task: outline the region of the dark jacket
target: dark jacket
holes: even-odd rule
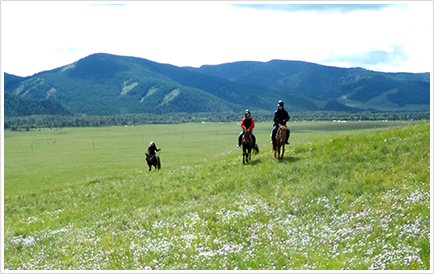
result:
[[[282,108],[281,110],[276,110],[274,114],[274,125],[272,126],[275,126],[279,124],[284,125],[286,125],[286,123],[290,118],[289,114],[288,113],[285,109]]]
[[[148,153],[149,151],[150,155],[155,155],[155,151],[160,151],[160,149],[156,149],[158,148],[154,145],[150,145],[148,148]]]

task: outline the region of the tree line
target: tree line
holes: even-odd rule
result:
[[[43,128],[85,127],[127,126],[129,125],[152,124],[169,124],[205,122],[234,122],[242,120],[244,113],[234,113],[188,113],[158,114],[128,114],[105,116],[88,116],[84,115],[80,116],[60,115],[39,115],[16,117],[9,117],[4,119],[4,130],[27,131]],[[357,113],[337,111],[305,111],[303,112],[290,112],[291,121],[310,121],[314,120],[319,121],[348,120],[348,121],[369,120],[430,120],[430,111],[412,112],[370,112],[368,111]],[[256,113],[252,112],[252,116],[256,122],[260,122],[273,121],[274,112],[260,112]]]

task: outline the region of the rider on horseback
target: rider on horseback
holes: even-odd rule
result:
[[[153,159],[154,158],[156,157],[156,150],[157,152],[161,150],[162,149],[157,149],[156,145],[155,145],[154,141],[151,141],[147,151]]]
[[[273,143],[276,136],[277,132],[279,126],[282,125],[286,126],[286,122],[290,119],[288,112],[284,109],[284,105],[283,101],[279,100],[278,105],[278,109],[275,111],[274,116],[274,122],[273,126],[271,139],[271,143]],[[290,143],[288,141],[290,133],[288,128],[288,130],[286,136],[285,143],[288,144]]]
[[[250,112],[247,108],[245,112],[245,117],[242,119],[241,124],[241,128],[244,130],[248,129],[250,131],[252,139],[253,147],[257,152],[259,151],[257,146],[256,143],[256,138],[254,134],[253,133],[253,129],[255,125],[254,120],[251,116]],[[242,146],[241,145],[243,133],[243,131],[242,130],[238,137],[238,147]]]

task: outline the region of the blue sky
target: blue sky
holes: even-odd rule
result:
[[[153,61],[180,66],[195,66],[250,60],[266,62],[273,59],[298,60],[340,67],[361,67],[372,70],[391,72],[426,72],[432,70],[433,50],[433,1],[417,1],[381,2],[377,5],[372,2],[341,2],[334,4],[295,2],[252,2],[248,3],[213,1],[208,2],[198,1],[185,2],[179,1],[90,2],[79,1],[65,2],[49,1],[45,2],[1,1],[1,59],[2,71],[21,76],[25,76],[67,65],[93,53],[102,52],[120,55],[142,57]]]

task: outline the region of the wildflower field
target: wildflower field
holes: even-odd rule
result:
[[[235,147],[240,125],[226,124],[147,125],[125,128],[73,129],[33,132],[5,132],[4,227],[4,269],[17,270],[232,270],[430,270],[430,122],[404,123],[363,121],[338,124],[330,122],[291,123],[291,145],[286,148],[284,159],[280,161],[271,156],[269,143],[270,123],[258,123],[255,130],[260,150],[248,164],[242,165],[241,150]],[[149,172],[142,155],[151,139],[161,148],[162,169]]]

